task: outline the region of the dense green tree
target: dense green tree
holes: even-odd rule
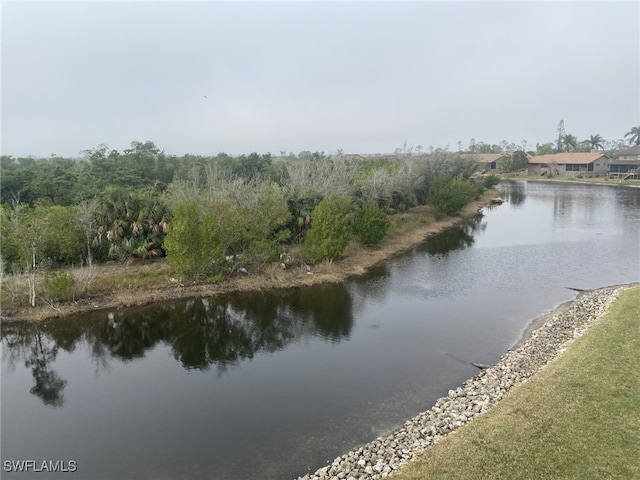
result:
[[[351,201],[349,197],[332,194],[322,200],[312,213],[312,226],[303,243],[303,251],[316,260],[335,259],[340,258],[350,241],[351,237]]]
[[[182,203],[175,206],[164,245],[170,266],[179,274],[191,277],[215,275],[234,267],[234,258],[242,258],[244,265],[259,264],[277,259],[279,244],[289,239],[291,233],[284,227],[289,223],[290,214],[284,201],[275,193],[270,193],[261,197],[259,201],[260,208],[252,208],[248,205],[235,205],[229,202],[215,202],[205,207],[194,201]]]
[[[513,157],[510,155],[506,155],[500,159],[500,161],[499,166],[502,173],[510,173],[515,171],[515,166]]]
[[[212,223],[212,220],[195,201],[175,205],[172,217],[164,243],[164,247],[167,253],[168,264],[179,274],[192,277],[206,272],[211,257],[221,254],[221,248],[211,250],[213,241],[206,242],[203,237],[205,233],[204,227]],[[209,232],[210,237],[214,237],[215,231]]]
[[[453,178],[448,175],[441,175],[432,182],[429,192],[429,204],[432,205],[438,218],[444,215],[458,215],[464,207],[471,201],[477,198],[478,194],[478,190],[472,182],[460,176]]]
[[[230,202],[215,202],[209,205],[207,209],[215,220],[214,225],[208,227],[210,231],[216,231],[216,256],[212,261],[219,267],[218,257],[233,257],[240,256],[245,264],[260,264],[277,258],[279,244],[289,239],[291,234],[286,227],[290,220],[291,216],[285,202],[275,192],[269,192],[258,198],[256,206],[248,205],[235,205]]]
[[[120,167],[116,170],[121,183],[134,187],[138,187],[154,185],[158,180],[156,168],[157,164],[157,157],[160,151],[153,142],[149,141],[144,142],[134,141],[129,149],[125,149],[120,157]]]
[[[497,185],[500,181],[499,177],[495,175],[491,175],[485,176],[482,181],[482,186],[486,189],[490,189]]]
[[[242,223],[241,227],[244,234],[242,253],[253,263],[272,261],[277,257],[279,245],[291,239],[292,232],[288,227],[292,217],[285,201],[277,192],[269,192],[259,198],[259,208],[253,208],[246,206],[239,209]]]
[[[96,190],[89,193],[95,195],[109,185],[117,184],[116,172],[118,167],[118,159],[119,155],[114,150],[113,154],[105,144],[100,144],[94,149],[88,149],[82,152],[86,164],[83,174],[86,184],[94,186]]]
[[[528,164],[528,158],[527,153],[521,150],[517,150],[507,155],[506,155],[500,159],[500,168],[502,172],[507,173],[516,172],[527,168]]]
[[[380,243],[386,234],[390,224],[388,216],[373,203],[365,202],[356,212],[353,225],[353,230],[358,236],[361,242],[366,245],[374,245]]]
[[[24,186],[28,177],[28,172],[21,169],[19,164],[16,159],[11,156],[4,155],[0,157],[0,169],[1,173],[0,178],[0,203],[5,204],[9,204],[9,202],[19,199],[20,193]]]
[[[82,263],[86,253],[84,233],[78,218],[78,212],[76,207],[51,206],[41,203],[32,208],[20,203],[14,209],[7,205],[3,206],[2,227],[2,256],[5,270],[37,269],[44,260],[47,266],[77,263]]]
[[[79,221],[77,207],[54,206],[36,206],[34,214],[41,223],[40,243],[39,250],[42,258],[46,258],[55,265],[76,264],[82,263],[86,255],[84,231]]]
[[[523,170],[527,168],[529,162],[529,158],[526,152],[522,150],[515,150],[511,155],[514,160],[514,165],[517,170]]]
[[[78,183],[78,168],[75,160],[56,157],[41,159],[35,159],[30,157],[14,159],[5,155],[2,159],[2,174],[0,180],[0,184],[2,195],[2,204],[15,199],[28,204],[33,205],[36,200],[45,200],[50,204],[63,205],[67,206],[73,204],[76,200],[76,187]]]
[[[502,153],[503,149],[500,145],[493,144],[493,145],[483,142],[479,142],[474,145],[473,153]]]
[[[7,273],[20,269],[29,264],[28,256],[28,252],[24,247],[23,229],[27,214],[28,209],[27,205],[15,201],[13,205],[6,203],[1,205],[0,212],[0,240],[3,270]]]
[[[262,155],[254,152],[249,155],[242,155],[237,159],[233,174],[246,179],[254,179],[263,177],[267,172],[272,163],[271,156],[269,153]]]
[[[92,191],[87,191],[78,198],[82,200],[90,198],[108,186],[118,186],[134,188],[153,186],[162,191],[172,181],[176,167],[176,162],[169,158],[151,141],[141,142],[135,141],[130,143],[130,148],[126,149],[121,153],[116,150],[111,150],[106,144],[100,144],[96,148],[83,151],[85,167],[79,175],[87,179],[88,184],[96,188]],[[87,184],[81,186],[81,190],[86,190]]]
[[[539,155],[544,155],[556,153],[552,142],[548,142],[546,143],[541,143],[543,144],[538,143],[536,146],[536,154]]]

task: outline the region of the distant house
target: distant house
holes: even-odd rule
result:
[[[640,145],[635,145],[619,152],[617,160],[611,160],[609,168],[609,177],[619,179],[640,179]]]
[[[494,173],[500,170],[499,163],[501,159],[506,155],[502,153],[473,153],[471,154],[464,154],[463,157],[470,157],[475,159],[480,164],[479,171],[483,173]]]
[[[502,171],[501,161],[506,157],[513,156],[517,154],[521,154],[524,152],[516,151],[515,152],[505,153],[465,153],[461,155],[466,158],[473,158],[479,163],[479,167],[478,171],[483,174],[493,174]],[[526,159],[532,158],[530,154],[526,153]]]
[[[635,145],[619,152],[618,155],[618,160],[624,160],[622,161],[631,160],[636,160],[640,161],[640,145]]]
[[[601,152],[591,152],[587,153],[579,152],[572,152],[570,153],[562,153],[534,156],[529,158],[528,170],[528,174],[532,176],[563,176],[582,177],[607,176],[610,159],[606,155]]]
[[[511,153],[463,153],[461,156],[474,159],[479,163],[478,170],[481,173],[496,173],[501,171],[500,163],[503,158],[509,156]],[[527,154],[527,159],[531,158],[531,155]]]

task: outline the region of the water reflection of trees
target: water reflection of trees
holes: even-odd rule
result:
[[[0,336],[3,346],[4,363],[10,366],[22,361],[31,371],[36,385],[30,391],[47,405],[60,406],[64,401],[62,393],[67,383],[52,368],[59,349],[71,352],[81,343],[86,343],[97,368],[107,368],[110,358],[128,362],[145,356],[146,352],[161,344],[166,344],[171,348],[174,357],[184,368],[205,370],[214,365],[220,372],[242,360],[251,359],[259,352],[271,353],[284,348],[290,343],[309,336],[319,337],[335,342],[348,337],[353,327],[352,299],[344,283],[307,288],[238,294],[219,298],[178,300],[157,305],[97,313],[59,320],[38,326],[28,323],[15,323],[4,325]]]
[[[523,182],[509,181],[504,181],[499,184],[499,189],[503,200],[513,206],[519,206],[523,204],[525,199],[525,185]]]
[[[389,264],[386,262],[373,267],[364,275],[353,277],[347,282],[353,304],[353,312],[359,312],[369,299],[375,299],[376,302],[382,302],[387,296],[391,288],[392,283],[389,278],[392,274],[389,268]]]
[[[217,364],[219,370],[223,370],[230,364],[236,363],[239,359],[250,359],[261,347],[260,343],[255,341],[257,325],[252,325],[243,318],[242,314],[233,315],[226,303],[202,299],[192,299],[183,304],[178,308],[170,308],[167,318],[172,333],[168,336],[168,342],[171,346],[174,356],[186,369],[207,369],[213,364]]]
[[[573,204],[574,198],[570,193],[563,191],[559,191],[554,194],[553,201],[553,214],[554,218],[565,217],[569,215],[571,211]]]
[[[241,360],[253,358],[258,352],[271,353],[284,348],[290,343],[306,336],[317,336],[336,341],[348,336],[353,326],[353,316],[350,296],[345,286],[340,284],[267,292],[255,292],[238,294],[227,297],[211,299],[191,299],[178,308],[172,303],[164,312],[171,330],[168,342],[171,346],[175,357],[186,368],[206,369],[214,363],[220,371]]]
[[[475,243],[474,235],[480,231],[484,231],[487,227],[487,222],[483,221],[485,217],[483,213],[479,213],[463,221],[460,225],[446,230],[430,238],[412,250],[402,254],[394,260],[393,264],[411,263],[417,259],[419,260],[426,255],[444,256],[451,251],[470,247]],[[357,305],[364,305],[366,298],[384,299],[395,283],[393,279],[394,269],[389,269],[389,265],[385,264],[372,269],[367,275],[352,279],[348,284],[352,291]]]
[[[640,189],[634,188],[616,188],[616,192],[615,197],[616,203],[622,212],[627,212],[632,215],[636,215],[639,210],[640,212]]]
[[[42,400],[44,404],[56,407],[61,406],[64,402],[64,397],[62,393],[68,381],[62,379],[55,370],[51,369],[51,364],[55,361],[58,351],[57,345],[53,342],[44,341],[41,333],[36,330],[35,340],[32,350],[32,355],[25,361],[25,366],[32,369],[32,375],[36,384],[30,390],[31,393],[37,396]]]
[[[37,325],[25,324],[23,329],[20,324],[15,324],[8,326],[3,325],[1,338],[3,345],[3,363],[10,368],[14,368],[17,362],[24,361],[25,367],[30,368],[35,385],[30,389],[30,393],[40,398],[45,405],[56,407],[62,406],[64,402],[63,391],[67,383],[52,367],[58,354],[60,346],[47,335]]]
[[[294,315],[313,325],[315,333],[326,339],[336,342],[344,338],[348,338],[353,327],[353,308],[351,295],[344,283],[320,285],[314,289],[313,296],[309,294],[309,289],[303,288],[292,290],[289,295],[288,304]]]
[[[484,230],[487,226],[486,222],[481,222],[484,217],[483,213],[478,214],[466,220],[458,226],[447,230],[430,238],[415,250],[419,253],[427,253],[431,255],[444,255],[451,251],[471,247],[475,241],[473,235],[475,232]]]

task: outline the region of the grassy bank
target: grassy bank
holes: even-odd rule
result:
[[[561,357],[530,380],[514,390],[511,395],[487,413],[443,439],[439,444],[423,453],[393,478],[400,480],[453,479],[598,479],[623,479],[640,478],[640,345],[640,285],[624,291],[604,318],[573,344]]]

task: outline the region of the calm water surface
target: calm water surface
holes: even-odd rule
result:
[[[499,185],[507,204],[486,209],[466,225],[453,229],[345,284],[162,303],[148,307],[98,312],[39,325],[7,324],[2,326],[1,438],[2,478],[163,479],[288,479],[313,471],[350,449],[399,427],[403,421],[432,406],[436,399],[478,372],[468,362],[493,363],[519,339],[530,320],[575,296],[567,287],[586,289],[640,280],[640,189],[514,182]],[[26,459],[76,461],[76,473],[7,473],[5,461]]]

